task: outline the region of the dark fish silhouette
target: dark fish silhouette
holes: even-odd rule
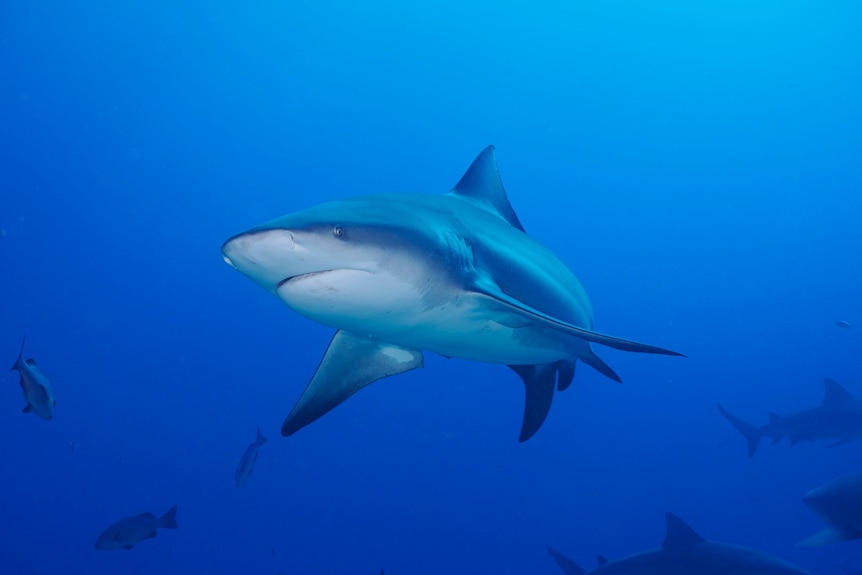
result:
[[[125,549],[132,549],[134,545],[142,541],[156,536],[158,528],[177,528],[176,517],[177,508],[175,505],[161,517],[157,518],[151,513],[145,513],[123,519],[113,524],[101,534],[95,544],[95,548],[100,550]]]
[[[258,456],[259,449],[267,440],[262,434],[258,427],[255,441],[247,447],[235,471],[235,480],[237,488],[243,486],[247,481],[252,472]]]
[[[835,324],[839,327],[841,327],[846,329],[850,329],[854,326],[852,324],[846,321],[842,320],[836,320]]]
[[[19,355],[11,370],[18,371],[20,378],[19,383],[21,387],[26,404],[22,411],[24,413],[32,412],[44,419],[49,420],[53,419],[56,402],[49,381],[33,358],[24,359],[24,345],[27,338],[23,338]]]
[[[763,426],[756,426],[746,422],[735,416],[718,404],[718,409],[746,439],[749,457],[753,456],[762,437],[766,436],[771,438],[774,445],[787,436],[792,445],[802,441],[834,440],[833,447],[862,436],[862,400],[855,398],[842,386],[830,378],[824,378],[824,399],[820,405],[786,416],[780,416],[773,413],[769,414],[770,422]]]
[[[597,557],[599,566],[588,574],[593,575],[808,575],[805,571],[776,557],[745,547],[706,540],[696,533],[683,521],[671,513],[666,513],[666,536],[661,548],[638,553],[618,560],[610,561],[601,556]],[[549,546],[549,552],[566,575],[585,575],[587,571]]]

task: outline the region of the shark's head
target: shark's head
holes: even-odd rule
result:
[[[414,218],[408,223],[395,195],[391,198],[367,196],[321,204],[266,223],[230,238],[221,248],[226,262],[281,299],[292,308],[318,322],[349,330],[351,319],[357,320],[405,311],[414,306],[442,281],[442,266],[435,265],[443,251],[437,249],[433,232],[423,233]]]

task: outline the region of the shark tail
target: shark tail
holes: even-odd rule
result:
[[[26,334],[22,340],[18,358],[17,358],[10,371],[14,371],[18,369],[24,362],[24,356],[23,358],[24,351],[24,347],[26,340]]]
[[[255,446],[259,447],[266,443],[267,439],[262,433],[258,426],[257,431],[257,436],[255,442]]]
[[[159,527],[164,528],[170,528],[174,529],[179,527],[176,521],[177,506],[175,505],[170,509],[161,517],[159,519]]]
[[[570,559],[549,545],[545,545],[548,552],[566,575],[584,575],[586,571]]]
[[[718,404],[717,406],[722,415],[743,435],[746,440],[748,449],[748,456],[752,457],[756,451],[761,438],[764,434],[764,429],[748,423],[735,416]]]

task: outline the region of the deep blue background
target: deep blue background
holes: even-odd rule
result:
[[[328,574],[559,573],[543,547],[549,542],[591,569],[597,552],[613,558],[660,544],[665,510],[675,511],[706,537],[762,548],[822,574],[862,568],[859,542],[823,548],[793,547],[822,526],[799,498],[807,490],[862,465],[862,442],[831,449],[822,444],[765,446],[749,461],[742,438],[717,414],[716,401],[755,423],[817,403],[827,374],[862,396],[861,332],[835,327],[836,318],[862,324],[862,107],[862,10],[857,2],[604,2],[600,1],[480,2],[51,2],[4,0],[0,6],[0,228],[0,351],[11,366],[22,337],[54,385],[58,405],[51,423],[23,414],[16,373],[0,375],[0,573],[293,573]],[[524,389],[507,368],[427,356],[425,369],[377,383],[290,439],[278,436],[280,423],[312,374],[332,332],[295,314],[222,262],[219,247],[226,238],[264,220],[325,200],[378,191],[445,193],[488,143],[494,143],[510,199],[526,229],[569,263],[592,297],[599,331],[681,350],[688,360],[597,350],[626,382],[617,386],[582,365],[571,389],[557,396],[546,424],[530,443],[517,443]],[[128,552],[95,552],[92,543],[108,524],[130,514],[165,511],[175,503],[180,526]],[[237,490],[232,470],[259,424],[268,438],[249,484]]]

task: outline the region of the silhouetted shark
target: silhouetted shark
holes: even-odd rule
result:
[[[799,545],[822,545],[836,542],[862,539],[862,472],[844,475],[833,480],[803,496],[803,500],[828,527],[822,531],[803,541]]]
[[[806,571],[771,555],[741,546],[705,540],[674,514],[666,513],[666,536],[661,548],[638,553],[618,560],[609,561],[602,556],[598,557],[599,566],[588,574],[603,575],[806,575]],[[583,575],[588,572],[571,560],[549,546],[548,551],[567,575]]]
[[[592,342],[627,351],[679,355],[669,350],[601,334],[594,330],[592,305],[578,280],[553,253],[526,234],[506,196],[491,145],[479,155],[452,191],[444,195],[390,194],[357,197],[318,205],[251,229],[228,240],[222,247],[224,260],[309,319],[338,329],[309,385],[282,425],[282,435],[292,435],[373,381],[423,366],[423,349],[448,357],[509,365],[526,384],[526,401],[520,440],[525,441],[539,429],[549,411],[555,386],[562,391],[571,383],[578,359],[618,382],[621,378],[592,351]]]
[[[718,409],[745,438],[747,442],[749,457],[753,456],[762,437],[766,436],[771,438],[774,445],[787,436],[792,445],[802,441],[834,440],[833,446],[839,445],[862,436],[862,400],[855,398],[842,386],[830,378],[824,378],[825,390],[824,399],[820,405],[786,416],[780,416],[773,413],[769,413],[770,423],[759,427],[748,423],[735,416],[718,404]]]

